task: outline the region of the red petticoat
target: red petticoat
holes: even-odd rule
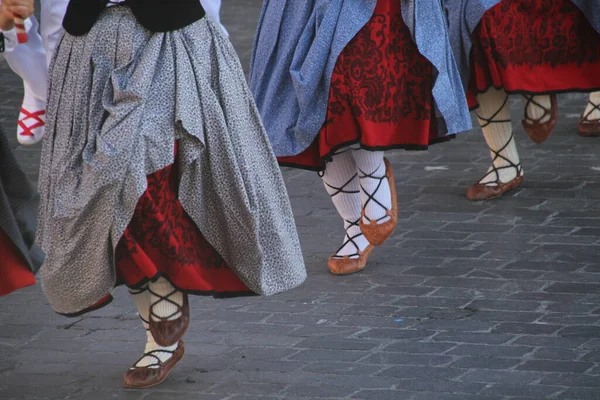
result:
[[[586,17],[570,0],[504,0],[486,12],[473,34],[473,47],[471,55],[471,73],[468,95],[469,107],[477,106],[476,95],[486,91],[491,87],[502,88],[509,93],[525,93],[536,94],[581,91],[592,91],[600,89],[600,34],[593,29]]]
[[[172,285],[185,293],[218,297],[248,296],[254,294],[236,275],[217,252],[207,241],[182,206],[178,199],[178,189],[179,175],[176,156],[175,163],[148,176],[148,188],[139,200],[133,217],[117,246],[115,257],[117,277],[117,285],[123,284],[133,288],[138,288],[161,277],[169,280]],[[113,299],[108,295],[85,312],[101,307]]]
[[[28,266],[26,261],[12,241],[4,231],[0,229],[0,296],[5,295],[19,289],[35,284],[35,277]]]
[[[434,116],[432,90],[432,65],[420,54],[402,18],[399,0],[378,0],[373,16],[345,48],[338,59],[332,77],[326,121],[322,129],[309,148],[295,156],[278,158],[281,165],[321,171],[335,150],[358,142],[364,149],[379,150],[396,148],[415,149],[426,149],[428,145],[441,140],[448,140],[447,136],[439,137]]]

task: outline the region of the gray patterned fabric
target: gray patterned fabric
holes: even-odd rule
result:
[[[146,189],[146,176],[174,162],[174,141],[179,139],[180,197],[182,205],[208,240],[250,289],[261,295],[271,295],[297,286],[305,280],[306,273],[291,209],[281,174],[258,115],[234,49],[213,21],[205,18],[178,31],[152,34],[140,26],[125,5],[106,9],[92,30],[85,36],[64,35],[57,48],[50,73],[46,136],[43,147],[40,180],[41,203],[38,239],[48,256],[41,270],[43,288],[53,308],[59,313],[73,314],[92,306],[110,292],[115,283],[114,250],[133,214],[139,198]]]
[[[37,271],[43,260],[43,252],[34,242],[39,201],[39,197],[33,186],[29,182],[27,177],[15,158],[4,132],[0,129],[0,227],[9,237],[17,247],[26,260],[33,272]]]

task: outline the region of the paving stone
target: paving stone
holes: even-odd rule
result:
[[[501,400],[503,397],[495,396],[487,396],[479,394],[475,395],[467,394],[453,394],[431,393],[421,393],[416,395],[413,400]]]
[[[566,272],[570,271],[574,271],[578,269],[583,268],[584,264],[580,264],[565,262],[558,262],[536,261],[523,261],[521,260],[510,263],[504,267],[504,269],[521,270],[530,270],[553,271]]]
[[[414,399],[415,394],[411,392],[408,392],[396,390],[364,390],[350,396],[352,399],[367,400],[410,400]]]
[[[512,323],[503,323],[496,326],[492,331],[494,333],[526,334],[531,335],[549,335],[557,331],[563,327],[559,325],[542,324]]]
[[[464,372],[460,370],[448,368],[423,366],[395,366],[397,367],[392,367],[379,373],[378,375],[401,378],[404,379],[453,379],[463,374]]]
[[[579,362],[566,361],[544,360],[532,360],[526,362],[522,365],[517,368],[523,370],[535,371],[558,372],[583,372],[587,370],[593,366],[593,363]]]
[[[569,337],[565,338],[561,337],[555,337],[529,336],[525,336],[519,338],[511,344],[516,345],[539,346],[545,347],[566,348],[574,348],[578,347],[587,341],[586,338],[577,338]]]
[[[562,388],[554,386],[536,385],[518,385],[520,386],[503,384],[497,384],[483,391],[484,394],[500,395],[505,396],[542,399],[546,399],[563,390]]]
[[[296,360],[312,362],[317,361],[334,361],[345,362],[356,361],[368,355],[368,352],[355,351],[333,350],[313,349],[308,350],[304,350],[290,357],[291,360]]]
[[[488,357],[483,358],[477,357],[464,357],[451,364],[451,367],[457,368],[472,369],[495,369],[504,370],[509,369],[521,363],[521,359],[510,358]]]
[[[449,356],[439,355],[414,354],[381,352],[383,353],[376,353],[366,358],[361,360],[361,362],[366,363],[388,365],[405,365],[428,366],[437,366],[449,364],[455,359]]]
[[[447,343],[423,342],[398,342],[385,347],[383,351],[392,352],[396,352],[410,354],[441,354],[446,352],[456,346],[455,344]]]
[[[444,342],[467,343],[481,344],[498,345],[504,344],[514,338],[512,335],[500,334],[475,333],[455,332],[446,332],[438,335],[433,338],[434,341]]]
[[[365,332],[356,335],[361,338],[374,339],[394,339],[398,340],[409,339],[416,339],[421,340],[427,338],[436,334],[436,332],[432,330],[419,330],[411,329],[407,330],[401,329],[371,329]]]
[[[398,387],[399,389],[420,392],[456,393],[467,394],[473,394],[481,392],[486,386],[485,384],[477,383],[470,383],[446,380],[430,379],[426,380],[422,379],[404,379],[399,382]]]
[[[372,349],[378,345],[378,343],[374,341],[359,340],[353,339],[318,338],[310,338],[297,343],[295,347],[299,348],[322,349],[347,350],[368,350]]]
[[[477,345],[471,344],[467,345],[461,345],[445,353],[448,355],[465,356],[482,357],[499,357],[503,358],[507,357],[520,358],[534,351],[535,347],[523,346],[509,346],[505,345],[499,346]]]
[[[468,372],[460,378],[461,381],[468,382],[495,383],[517,385],[526,385],[543,379],[546,375],[545,373],[528,371],[512,370],[502,371],[504,370],[482,369],[475,369]]]
[[[555,283],[546,289],[547,292],[556,293],[565,293],[588,294],[600,294],[600,284],[569,283]]]
[[[558,396],[559,399],[580,400],[598,400],[598,389],[586,388],[569,388]]]
[[[541,382],[542,384],[553,385],[568,387],[583,387],[598,388],[600,391],[600,377],[596,376],[583,375],[574,373],[563,373],[559,374],[552,374],[545,377]]]
[[[565,337],[585,337],[594,338],[600,336],[600,326],[586,325],[580,326],[570,326],[560,331],[558,335]]]
[[[331,385],[323,386],[315,386],[293,385],[284,391],[284,395],[290,396],[295,396],[309,398],[334,398],[345,397],[357,391],[356,389],[342,386],[335,386]]]

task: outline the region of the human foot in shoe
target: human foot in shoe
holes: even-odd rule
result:
[[[579,121],[578,130],[580,136],[589,137],[596,137],[600,136],[600,92],[595,92],[590,94],[587,106]]]
[[[346,221],[346,235],[343,243],[336,253],[329,258],[328,267],[331,273],[337,275],[348,275],[363,270],[366,266],[369,256],[373,249],[373,247],[361,232],[358,221]]]
[[[175,345],[167,347],[162,347],[149,341],[144,354],[127,372],[124,377],[124,386],[128,388],[137,389],[149,388],[158,385],[164,381],[172,370],[184,356],[184,344],[181,340]]]
[[[368,174],[362,171],[360,176],[361,184],[361,193],[365,194],[365,201],[363,202],[362,217],[360,220],[360,229],[366,238],[372,245],[377,246],[383,244],[391,235],[397,226],[398,216],[398,208],[396,188],[393,172],[390,162],[384,158],[384,162],[378,170],[372,173]],[[370,181],[370,191],[365,181]]]
[[[511,156],[518,161],[518,156],[515,148],[511,151],[507,151],[514,146],[512,133],[507,143],[497,151],[490,149],[493,155],[492,165],[480,181],[468,189],[466,195],[469,200],[477,201],[488,200],[499,197],[506,192],[519,186],[523,180],[523,169],[520,163],[512,161]]]
[[[538,95],[540,96],[524,95],[523,97],[525,101],[524,119],[522,120],[522,124],[532,141],[538,144],[544,143],[551,134],[557,122],[557,98],[555,94],[549,95]]]
[[[185,333],[189,325],[189,310],[188,295],[176,289],[165,278],[160,278],[158,281],[149,285],[149,291],[151,295],[151,300],[149,320],[149,329],[157,343],[162,346],[170,346],[179,342]]]
[[[34,99],[25,99],[21,107],[18,121],[17,134],[18,142],[23,145],[33,145],[41,141],[44,136],[45,130],[45,102]]]

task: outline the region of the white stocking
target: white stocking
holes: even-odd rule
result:
[[[492,160],[492,166],[488,169],[488,173],[481,179],[479,183],[495,186],[498,182],[507,183],[516,178],[519,171],[522,172],[518,153],[512,131],[512,127],[508,102],[508,97],[504,90],[498,90],[494,88],[490,88],[487,92],[478,95],[479,108],[476,113],[478,117],[485,139],[491,152]]]
[[[600,91],[595,92],[591,92],[589,96],[589,100],[583,115],[584,120],[591,121],[600,120]]]
[[[153,321],[159,321],[159,318],[166,318],[169,320],[174,320],[180,318],[182,315],[179,309],[183,304],[184,294],[173,287],[166,279],[161,277],[154,283],[149,284],[151,304],[152,308],[150,319],[151,317]]]
[[[551,114],[548,112],[551,108],[551,102],[550,95],[537,95],[533,96],[522,96],[522,99],[526,107],[526,117],[525,121],[531,120],[540,122],[541,123],[547,122],[551,118]]]
[[[333,156],[333,160],[328,163],[322,178],[327,191],[331,197],[334,204],[339,214],[344,221],[344,226],[346,233],[342,246],[335,254],[340,257],[347,256],[351,258],[358,258],[358,251],[364,251],[369,244],[363,235],[358,224],[360,219],[362,206],[357,168],[352,154],[352,150],[347,150]]]
[[[390,185],[387,179],[383,179],[386,175],[386,167],[384,161],[384,151],[370,151],[362,149],[355,149],[353,154],[359,173],[362,206],[365,210],[365,217],[363,222],[376,221],[379,223],[386,223],[390,218],[386,213],[392,209],[392,202],[391,198]]]
[[[153,355],[159,358],[163,363],[172,357],[172,352],[177,348],[177,344],[167,347],[158,345],[155,341],[149,329],[148,321],[151,301],[151,296],[146,287],[139,290],[130,289],[130,293],[138,310],[140,317],[143,321],[143,325],[146,331],[147,340],[144,352],[144,354],[152,352]],[[135,367],[144,367],[157,368],[156,362],[157,360],[151,356],[143,356],[135,365]]]

